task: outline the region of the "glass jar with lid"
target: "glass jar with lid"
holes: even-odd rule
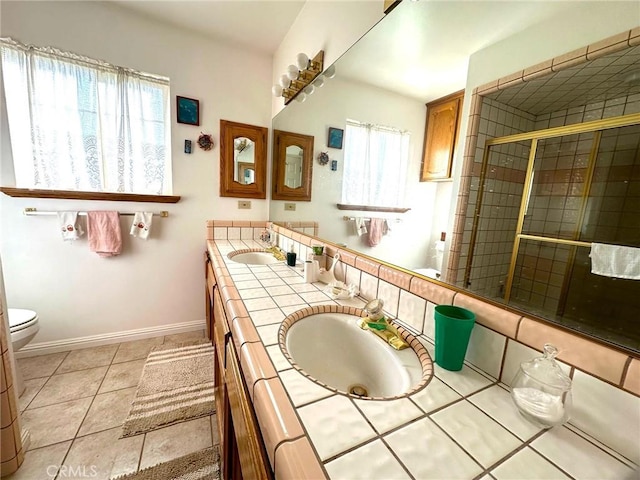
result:
[[[520,413],[531,422],[543,428],[548,428],[563,424],[568,420],[572,403],[571,389],[572,381],[569,376],[565,374],[555,359],[558,353],[557,347],[547,343],[544,347],[544,353],[542,357],[537,357],[527,362],[522,363],[512,383],[512,398]]]

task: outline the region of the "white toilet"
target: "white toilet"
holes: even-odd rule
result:
[[[37,313],[35,311],[24,309],[15,309],[9,308],[8,313],[10,328],[10,335],[14,353],[18,351],[30,342],[39,331],[39,321]],[[17,368],[17,374],[16,383],[18,396],[22,395],[25,387],[19,370]]]
[[[9,308],[8,312],[10,328],[11,340],[14,352],[18,351],[32,340],[39,330],[39,320],[36,312],[31,310],[23,309],[15,309]]]

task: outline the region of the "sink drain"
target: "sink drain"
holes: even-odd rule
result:
[[[368,396],[368,392],[367,388],[363,385],[359,384],[355,384],[351,386],[350,386],[348,390],[349,393],[356,396]]]

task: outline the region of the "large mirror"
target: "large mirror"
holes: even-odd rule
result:
[[[477,146],[476,167],[465,197],[466,220],[461,230],[462,246],[460,253],[448,258],[456,208],[452,182],[419,182],[425,123],[425,104],[466,87],[467,67],[455,50],[471,53],[491,43],[479,44],[479,37],[495,43],[477,30],[516,18],[513,8],[533,22],[546,20],[535,4],[516,2],[464,6],[476,10],[461,42],[477,43],[470,48],[449,35],[450,45],[437,35],[455,27],[455,2],[403,2],[334,64],[336,74],[302,103],[292,102],[274,118],[273,129],[297,131],[317,138],[314,156],[324,150],[337,165],[336,171],[314,162],[313,201],[289,212],[279,200],[270,202],[270,220],[284,222],[317,220],[319,237],[412,271],[435,278],[509,306],[634,352],[640,352],[640,319],[627,313],[640,311],[639,281],[599,278],[584,270],[589,258],[582,243],[612,240],[605,232],[607,221],[640,221],[623,205],[637,205],[640,160],[637,137],[627,136],[626,153],[611,151],[602,154],[590,138],[587,155],[583,152],[587,139],[549,139],[539,143],[547,148],[537,152],[538,164],[526,161],[531,152],[531,139],[510,141],[485,151],[485,139],[640,112],[640,82],[629,80],[640,62],[640,47],[631,48],[529,83],[527,88],[504,89],[484,99],[480,123],[482,142]],[[345,129],[349,120],[409,132],[410,139],[403,199],[407,213],[356,210],[345,212],[335,206],[342,202],[346,150],[327,147],[328,127]],[[372,218],[385,218],[389,231],[375,247],[369,245],[359,226]],[[554,237],[578,244],[550,243],[541,246],[536,239],[520,237],[521,248],[513,255],[514,237],[555,228]],[[446,78],[430,76],[416,56],[442,59],[450,56]],[[601,297],[599,308],[576,307],[590,297],[589,292],[605,288],[616,293],[609,301]],[[640,236],[626,229],[623,245],[640,247]],[[618,158],[622,167],[604,172],[601,167],[610,158]],[[592,182],[578,182],[590,163],[592,173],[597,172]],[[625,196],[610,198],[602,192],[622,192],[626,184]],[[542,156],[561,157],[540,165]],[[571,161],[559,153],[573,148]],[[572,8],[565,1],[549,8]],[[611,185],[597,183],[609,174]],[[602,132],[597,135],[618,137],[618,133]],[[536,174],[526,176],[529,162]],[[481,213],[487,216],[474,222],[474,215]],[[597,71],[611,80],[605,84],[604,77],[593,75]],[[488,156],[496,160],[485,162],[483,178],[483,159]],[[499,264],[482,262],[499,257]],[[605,140],[605,147],[610,149],[613,140]],[[562,230],[573,221],[570,233]],[[521,202],[526,190],[530,201]],[[545,204],[554,210],[541,212]],[[518,223],[520,210],[525,213]],[[597,317],[587,315],[597,310]]]

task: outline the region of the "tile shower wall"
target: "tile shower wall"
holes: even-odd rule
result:
[[[640,433],[640,385],[631,378],[639,368],[640,362],[625,355],[572,334],[549,326],[543,328],[533,321],[437,284],[385,266],[379,266],[379,277],[358,269],[355,264],[364,265],[363,260],[367,260],[367,270],[373,270],[375,262],[338,250],[342,257],[337,270],[339,280],[355,283],[369,292],[365,301],[376,296],[385,300],[385,310],[419,336],[432,355],[435,329],[434,308],[437,304],[455,304],[470,309],[476,314],[477,322],[470,340],[466,361],[506,385],[510,384],[521,363],[539,355],[544,341],[551,341],[559,347],[562,368],[575,380],[574,407],[570,423],[581,441],[595,442],[594,452],[611,448],[623,454],[619,459],[635,469],[640,462],[640,451],[637,447],[637,437]],[[281,247],[292,245],[302,252],[313,239],[275,226]],[[484,376],[465,365],[463,372],[462,390],[477,381],[487,381]],[[497,409],[493,403],[484,404],[478,399],[480,409]],[[591,400],[597,402],[597,416],[590,405]],[[501,407],[506,414],[510,409],[508,402]],[[360,308],[364,301],[356,299]],[[616,402],[609,402],[608,398],[615,398]],[[334,253],[331,246],[329,253]]]
[[[502,296],[505,281],[508,271],[529,155],[528,143],[494,146],[490,157],[485,179],[478,236],[475,243],[473,254],[473,263],[468,285],[463,285],[475,210],[478,200],[480,176],[486,139],[530,131],[534,128],[535,116],[490,99],[484,99],[479,124],[476,154],[467,209],[467,214],[457,277],[457,285],[471,290],[479,294],[493,298]]]

